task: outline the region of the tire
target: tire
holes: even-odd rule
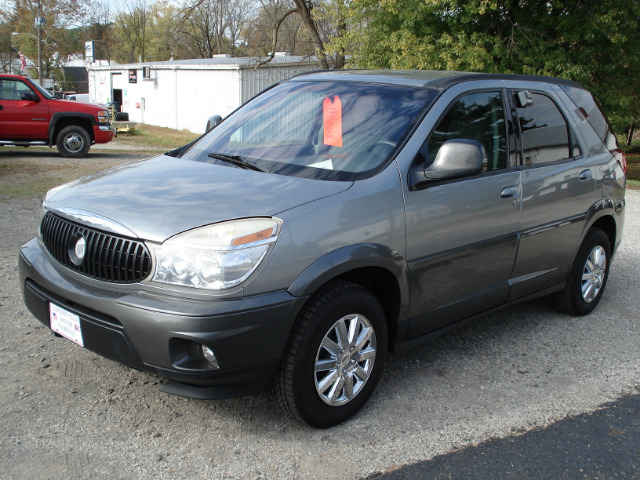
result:
[[[387,346],[387,326],[383,309],[370,291],[356,284],[341,281],[333,283],[313,296],[301,312],[292,332],[282,364],[274,384],[273,392],[276,401],[283,411],[293,418],[317,428],[327,428],[347,420],[360,410],[371,395],[380,377],[383,368]]]
[[[552,300],[555,307],[562,312],[575,316],[582,316],[591,312],[598,304],[604,292],[609,272],[611,253],[610,241],[607,235],[600,228],[592,228],[587,234],[574,261],[564,290],[552,295]]]
[[[129,116],[128,112],[115,112],[115,121],[129,121]]]
[[[65,157],[77,158],[85,156],[90,148],[91,142],[90,136],[84,128],[75,125],[71,125],[61,129],[56,138],[56,146],[60,154]]]

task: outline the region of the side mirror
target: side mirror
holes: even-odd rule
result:
[[[483,167],[486,163],[486,153],[484,148],[480,142],[474,140],[462,139],[454,139],[445,142],[440,148],[433,163],[424,169],[422,165],[418,166],[412,171],[411,182],[414,187],[421,183],[442,181],[476,174],[482,171]]]
[[[215,115],[211,117],[207,121],[205,133],[210,131],[222,121],[222,117],[219,115]]]
[[[533,98],[531,92],[527,91],[520,91],[516,94],[518,105],[521,108],[525,108],[530,106],[533,105]]]
[[[23,91],[21,94],[21,100],[26,101],[40,102],[40,98],[34,92],[28,91]]]

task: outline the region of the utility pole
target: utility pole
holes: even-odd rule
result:
[[[42,1],[38,0],[37,7],[37,16],[35,21],[37,28],[37,37],[38,61],[38,65],[39,79],[40,85],[44,87],[43,83],[42,60],[42,25],[44,25],[45,21],[44,17],[41,16],[41,2]]]

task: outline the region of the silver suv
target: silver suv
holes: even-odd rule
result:
[[[278,404],[290,415],[315,427],[330,427],[353,416],[367,401],[380,377],[387,351],[405,351],[467,320],[502,306],[550,294],[556,307],[571,315],[586,315],[599,303],[623,228],[626,166],[603,115],[589,93],[573,82],[550,78],[446,72],[334,71],[301,75],[274,86],[247,103],[194,143],[147,161],[122,167],[51,190],[45,198],[39,236],[21,247],[20,279],[28,309],[54,332],[108,358],[167,378],[164,391],[197,398],[222,398],[272,389]]]

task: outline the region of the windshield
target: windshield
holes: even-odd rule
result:
[[[277,86],[260,95],[238,110],[183,154],[183,158],[204,162],[230,164],[222,157],[233,157],[235,167],[241,162],[257,167],[265,172],[330,180],[353,180],[370,176],[385,166],[398,145],[437,95],[437,91],[392,85],[379,85],[344,82],[316,82],[292,81]]]
[[[37,83],[35,81],[31,80],[30,82],[32,86],[36,88],[46,99],[52,99],[53,97],[48,91]]]

